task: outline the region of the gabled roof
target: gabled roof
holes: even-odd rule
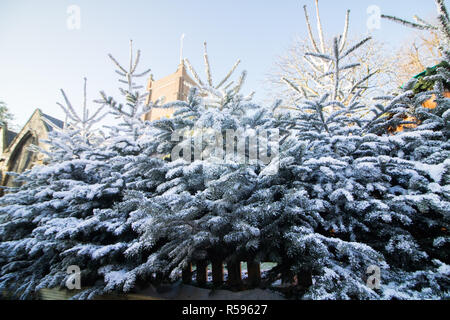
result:
[[[6,144],[5,148],[7,148],[11,143],[14,139],[17,134],[17,133],[10,130],[7,130],[6,133]]]
[[[58,119],[41,112],[41,116],[45,118],[57,127],[63,129],[64,125],[64,122]],[[47,123],[45,123],[45,125],[48,130],[48,131],[52,131],[54,129]]]
[[[30,122],[37,114],[41,120],[45,128],[48,132],[52,131],[54,127],[63,128],[64,122],[58,119],[43,113],[39,108],[35,110],[26,123],[18,133],[14,133],[8,134],[7,141],[8,141],[7,146],[5,150],[8,152],[10,147],[11,147],[16,143],[18,139],[22,139],[25,131],[28,130],[28,126]]]

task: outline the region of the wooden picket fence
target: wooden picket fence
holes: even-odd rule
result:
[[[204,260],[195,262],[195,272],[196,284],[201,287],[208,285],[208,274],[207,270],[209,261],[211,266],[212,282],[212,286],[220,286],[224,284],[224,262],[219,260],[214,260],[210,261]],[[241,262],[226,263],[227,276],[226,284],[232,288],[240,288],[243,284]],[[247,269],[248,277],[245,282],[246,287],[258,287],[261,281],[261,271],[259,262],[247,261]],[[189,264],[187,268],[182,271],[182,281],[186,284],[191,284],[193,281],[194,270],[193,272],[193,264]]]

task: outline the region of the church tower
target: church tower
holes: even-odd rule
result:
[[[162,104],[179,100],[186,101],[189,93],[190,88],[196,85],[195,81],[188,75],[183,61],[181,61],[176,72],[161,79],[155,81],[151,76],[148,82],[147,89],[149,93],[147,99],[147,103],[151,102],[155,102],[159,99],[161,104]],[[144,116],[144,120],[149,120],[151,121],[160,119],[164,117],[169,117],[173,114],[174,110],[173,108],[166,109],[164,108],[154,108]]]

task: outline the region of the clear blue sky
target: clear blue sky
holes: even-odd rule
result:
[[[243,93],[256,90],[256,100],[266,98],[262,83],[277,56],[283,53],[296,35],[306,35],[302,5],[307,4],[313,19],[314,0],[282,0],[278,1],[244,0],[190,0],[127,0],[0,0],[0,99],[6,102],[15,116],[17,124],[23,125],[36,107],[54,116],[64,118],[56,102],[62,100],[59,89],[64,88],[74,104],[78,105],[82,100],[83,76],[88,77],[88,99],[96,99],[100,90],[116,95],[116,76],[106,53],[112,53],[120,61],[128,61],[128,39],[133,39],[136,47],[142,50],[141,68],[151,68],[156,80],[175,71],[179,60],[179,39],[182,33],[186,33],[184,54],[192,63],[199,73],[203,74],[203,41],[207,41],[214,76],[221,78],[239,57],[242,61],[239,70],[248,70],[249,76]],[[383,13],[395,15],[410,19],[415,13],[425,18],[435,16],[434,0],[320,0],[322,22],[328,35],[333,36],[342,32],[346,8],[351,10],[351,31],[352,36],[366,34],[367,6],[378,5]],[[392,45],[398,45],[411,32],[407,29],[382,19],[380,30],[373,33],[376,38]],[[69,30],[66,25],[67,9],[71,5],[78,5],[81,10],[81,30]]]

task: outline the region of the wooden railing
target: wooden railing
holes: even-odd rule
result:
[[[195,271],[196,284],[201,287],[204,287],[208,282],[208,274],[207,269],[209,264],[211,265],[212,285],[219,286],[225,284],[224,275],[224,262],[216,260],[211,261],[203,260],[195,263],[196,270]],[[226,263],[227,275],[226,285],[233,288],[238,288],[243,285],[241,263],[242,262]],[[261,281],[261,277],[260,262],[247,261],[247,269],[248,277],[245,282],[246,287],[258,287]],[[193,265],[191,263],[182,273],[182,281],[186,284],[191,284],[193,281]]]

